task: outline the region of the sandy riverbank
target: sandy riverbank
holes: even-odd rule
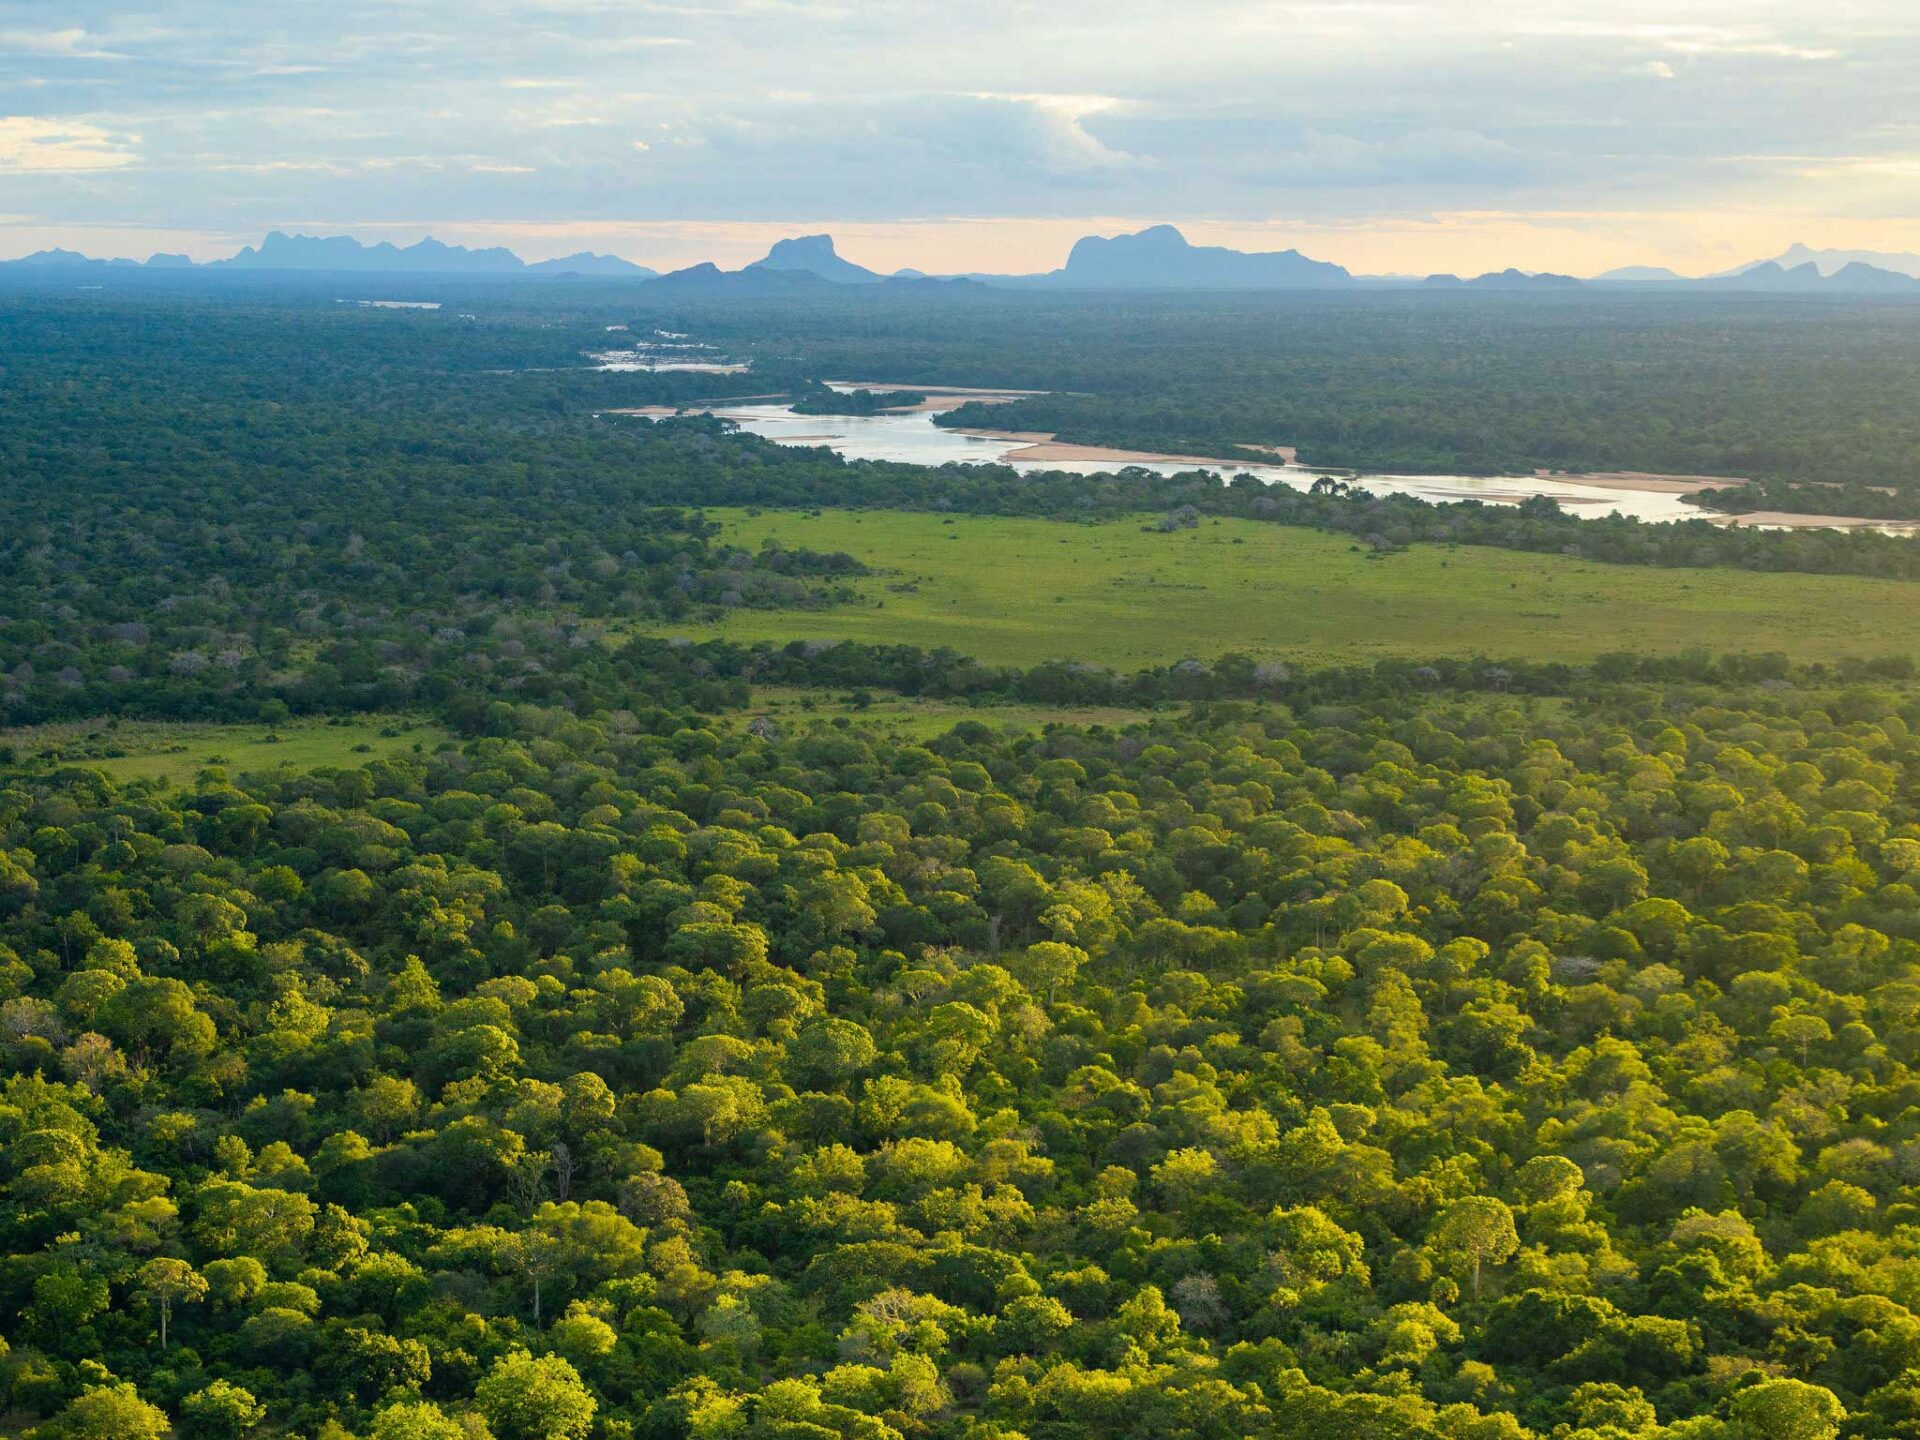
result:
[[[767,394],[727,397],[721,399],[692,402],[682,405],[666,405],[662,404],[610,409],[604,413],[653,418],[670,417],[681,414],[713,413],[719,407],[782,400],[787,398],[784,393],[776,392]]]
[[[1022,397],[1012,394],[979,395],[930,394],[915,404],[883,407],[882,414],[943,413],[957,409],[968,403],[993,404],[1011,403]]]
[[[966,396],[977,398],[1024,398],[1044,395],[1051,392],[1036,390],[1025,390],[997,387],[992,388],[933,385],[920,385],[905,383],[875,383],[835,380],[826,383],[834,387],[855,390],[864,390],[877,394],[902,393],[916,393],[925,395]]]
[[[854,386],[879,395],[900,393],[919,394],[925,397],[914,404],[886,407],[883,413],[894,414],[927,413],[945,413],[969,403],[976,403],[988,405],[1013,403],[1045,392],[1018,390],[996,390],[961,387],[921,387],[900,385]]]
[[[950,433],[1017,443],[1020,447],[1001,457],[1006,461],[1029,462],[1063,461],[1130,464],[1178,463],[1219,469],[1247,463],[1215,457],[1137,451],[1111,447],[1058,442],[1051,432],[1027,432],[955,427]]]
[[[1719,525],[1732,527],[1740,525],[1790,529],[1805,528],[1827,528],[1841,530],[1875,529],[1902,534],[1910,534],[1920,527],[1920,522],[1845,516],[1821,515],[1765,510],[1733,514],[1716,513],[1702,510],[1699,517]]]
[[[1671,475],[1629,471],[1605,472],[1563,472],[1536,469],[1535,477],[1569,484],[1598,486],[1611,489],[1664,494],[1693,494],[1704,490],[1742,486],[1748,483],[1745,479],[1697,475]]]
[[[1469,493],[1454,490],[1423,487],[1418,484],[1418,477],[1399,477],[1400,493],[1441,504],[1472,500],[1484,503],[1502,503],[1517,504],[1539,497],[1540,492],[1529,490],[1509,490],[1477,489]],[[1605,496],[1575,496],[1553,495],[1552,500],[1561,507],[1573,507],[1610,504]]]

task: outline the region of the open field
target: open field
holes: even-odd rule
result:
[[[973,721],[997,730],[1033,730],[1050,724],[1121,727],[1151,718],[1150,710],[1115,707],[1059,707],[1022,703],[972,705],[962,702],[873,691],[863,705],[843,691],[807,690],[779,687],[756,687],[749,707],[737,716],[743,724],[765,717],[785,731],[803,731],[813,724],[846,721],[853,726],[877,728],[918,739],[941,735],[963,721]]]
[[[1234,652],[1331,663],[1393,655],[1580,659],[1614,651],[1782,652],[1800,660],[1920,653],[1920,583],[1833,576],[1606,565],[1564,557],[1482,548],[1421,546],[1375,557],[1341,536],[1252,521],[1204,520],[1197,529],[1158,534],[1151,519],[1080,525],[1052,521],[885,511],[765,512],[714,509],[732,542],[756,548],[763,539],[850,553],[886,573],[858,582],[867,603],[818,612],[735,611],[718,623],[672,626],[671,633],[749,641],[823,638],[949,647],[988,662],[1027,664],[1062,656],[1124,669]]]
[[[19,764],[52,762],[102,770],[117,780],[159,778],[174,784],[188,782],[207,766],[220,765],[234,775],[291,765],[304,769],[326,766],[349,767],[419,748],[430,750],[448,735],[437,726],[406,716],[359,716],[339,720],[299,719],[272,728],[259,723],[232,724],[125,721],[114,724],[99,720],[0,730],[0,747],[11,747]]]

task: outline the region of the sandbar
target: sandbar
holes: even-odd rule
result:
[[[1873,529],[1905,534],[1914,531],[1920,522],[1895,519],[1809,514],[1797,512],[1763,510],[1736,514],[1717,513],[1702,511],[1698,517],[1723,526],[1751,525],[1772,528],[1825,528],[1842,530]]]
[[[1599,486],[1610,489],[1663,494],[1691,494],[1710,489],[1742,486],[1749,482],[1740,478],[1697,475],[1670,475],[1631,471],[1601,472],[1567,472],[1535,470],[1535,478],[1548,479],[1570,484]]]
[[[874,383],[850,381],[832,381],[827,383],[834,387],[868,391],[876,394],[909,393],[969,396],[976,397],[1033,397],[1051,393],[1046,391],[899,383]]]
[[[1003,460],[1025,462],[1070,461],[1103,462],[1129,464],[1178,463],[1217,469],[1250,463],[1217,457],[1139,451],[1110,447],[1058,442],[1051,432],[1027,432],[956,427],[952,433],[982,438],[1015,442],[1021,446],[1003,456]]]

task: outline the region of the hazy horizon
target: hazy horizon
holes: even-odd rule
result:
[[[1528,4],[1493,14],[1458,0],[1194,4],[1170,32],[1161,8],[1126,0],[1074,17],[1019,2],[959,10],[914,2],[873,14],[804,0],[496,0],[478,5],[350,3],[290,12],[217,0],[183,0],[161,12],[0,2],[0,255],[61,246],[104,256],[225,255],[272,229],[511,247],[531,260],[595,249],[666,269],[705,260],[742,264],[782,235],[829,229],[849,256],[874,268],[1017,272],[1052,268],[1077,236],[1175,222],[1197,243],[1302,251],[1364,273],[1527,268],[1588,274],[1630,264],[1716,272],[1804,243],[1817,248],[1920,251],[1920,34],[1896,0],[1864,0],[1814,13],[1784,3]]]

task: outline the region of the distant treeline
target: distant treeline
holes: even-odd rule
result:
[[[1920,504],[1920,303],[1771,296],[1429,294],[1404,292],[1327,295],[1062,296],[983,294],[720,305],[681,313],[675,322],[757,357],[755,377],[824,376],[905,383],[1018,387],[1049,392],[1006,405],[966,407],[939,423],[1056,432],[1062,440],[1170,453],[1218,453],[1234,445],[1296,445],[1305,464],[1411,473],[1522,474],[1536,470],[1634,470],[1754,479],[1759,487],[1715,497],[1721,507],[1913,518]]]
[[[637,669],[611,670],[609,636],[651,621],[710,617],[732,607],[804,608],[839,602],[862,566],[848,556],[725,547],[696,509],[706,505],[900,508],[1077,520],[1195,512],[1322,528],[1378,549],[1420,542],[1499,546],[1618,563],[1920,577],[1920,544],[1877,535],[1763,532],[1566,517],[1545,501],[1512,508],[1298,492],[1204,473],[1022,474],[1010,468],[849,463],[823,449],[780,448],[704,416],[649,424],[604,413],[627,405],[676,401],[736,377],[606,375],[557,364],[605,328],[496,315],[473,320],[319,306],[33,301],[0,317],[0,714],[10,723],[114,711],[155,716],[250,717],[265,696],[302,712],[445,704],[463,694],[596,704],[617,686],[653,682]]]

